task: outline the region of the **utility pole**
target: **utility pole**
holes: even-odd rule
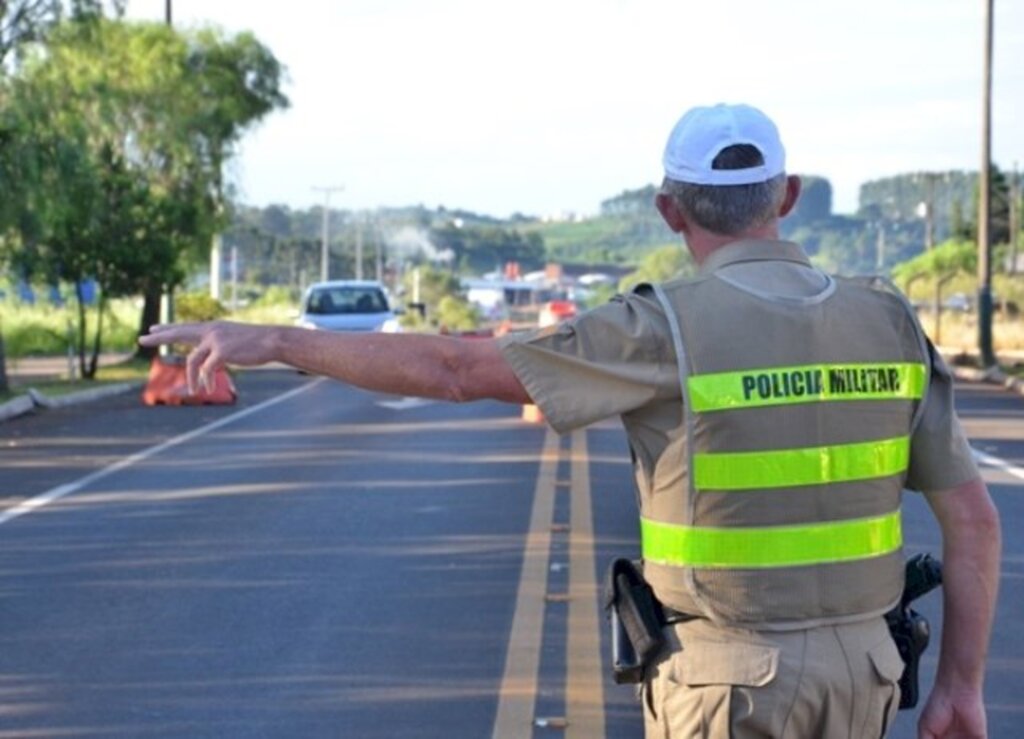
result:
[[[373,226],[373,231],[375,242],[375,272],[377,281],[383,283],[384,275],[384,265],[383,244],[379,222],[374,221]]]
[[[878,222],[878,228],[876,242],[876,270],[880,275],[884,269],[886,246],[886,239],[884,227],[884,221]]]
[[[167,26],[172,26],[172,0],[165,0],[165,18]]]
[[[322,214],[321,245],[321,272],[320,281],[327,281],[329,277],[329,210],[330,196],[332,192],[340,192],[344,190],[344,186],[327,186],[325,187],[313,187],[313,190],[324,194],[324,204]]]
[[[1018,250],[1021,227],[1021,214],[1020,210],[1021,202],[1020,176],[1016,162],[1015,164],[1010,189],[1010,256],[1007,270],[1009,275],[1017,275]]]
[[[993,0],[983,0],[985,7],[984,74],[982,132],[982,157],[979,187],[978,239],[978,344],[980,365],[985,368],[995,365],[996,361],[993,348],[992,323],[993,312],[991,286],[991,117],[993,34]]]
[[[362,224],[358,213],[355,218],[356,236],[355,276],[356,280],[363,280],[363,247]]]
[[[926,251],[930,251],[934,246],[934,188],[935,174],[926,172],[925,230],[925,245]]]

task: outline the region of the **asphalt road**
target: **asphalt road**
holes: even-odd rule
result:
[[[240,402],[236,407],[144,408],[133,395],[17,419],[0,428],[0,737],[609,737],[640,738],[639,710],[630,689],[610,683],[605,628],[597,606],[597,581],[611,557],[635,555],[639,547],[625,438],[612,422],[561,438],[520,419],[519,408],[493,403],[454,406],[373,395],[286,371],[252,371],[239,376]],[[1024,689],[1024,544],[1018,534],[1024,519],[1024,399],[992,388],[961,388],[960,411],[1003,515],[1005,535],[1004,577],[987,690],[992,737],[1020,737]],[[918,496],[908,495],[905,522],[908,550],[938,552],[938,531]],[[891,737],[913,737],[915,712],[903,712]],[[920,603],[938,632],[939,599],[934,593]],[[926,654],[922,680],[931,682],[937,648]]]

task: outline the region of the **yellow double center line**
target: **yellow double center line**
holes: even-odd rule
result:
[[[603,681],[600,648],[600,620],[595,577],[594,538],[590,494],[589,463],[585,430],[572,433],[570,458],[569,601],[565,696],[567,725],[564,734],[571,739],[597,738],[605,736]],[[512,625],[493,732],[494,739],[518,739],[532,734],[544,625],[557,471],[561,455],[560,439],[548,428],[543,447]]]

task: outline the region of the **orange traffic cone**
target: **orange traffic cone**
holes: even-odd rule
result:
[[[221,367],[215,371],[211,389],[198,388],[195,394],[188,393],[184,359],[157,356],[153,358],[147,383],[142,394],[142,400],[147,405],[194,405],[235,404],[237,397],[237,392],[230,377],[225,369]]]

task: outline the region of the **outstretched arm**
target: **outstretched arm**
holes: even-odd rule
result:
[[[192,347],[187,360],[187,377],[190,389],[208,383],[216,367],[225,365],[254,366],[271,362],[282,362],[312,373],[325,375],[368,390],[462,402],[488,398],[517,403],[531,403],[530,398],[501,353],[496,341],[484,339],[462,339],[434,335],[330,332],[278,326],[260,326],[219,321],[215,322],[153,326],[149,334],[139,337],[140,345],[153,347],[162,344],[184,344]]]
[[[983,739],[987,736],[986,721],[982,690],[985,664],[997,596],[1001,545],[999,516],[984,482],[978,478],[951,490],[927,494],[927,500],[939,521],[943,538],[943,584],[944,598],[942,638],[936,682],[920,718],[918,735],[923,739]]]

